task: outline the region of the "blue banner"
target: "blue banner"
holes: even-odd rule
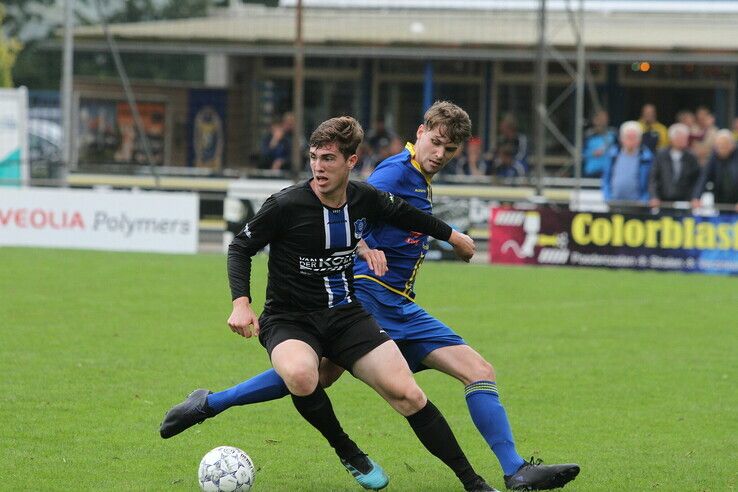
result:
[[[225,142],[227,95],[226,90],[210,89],[192,89],[189,94],[188,129],[188,166],[203,167],[215,169],[220,169],[224,166],[225,152]]]

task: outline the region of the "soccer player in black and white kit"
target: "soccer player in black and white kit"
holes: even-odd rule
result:
[[[447,224],[414,208],[401,199],[363,183],[349,181],[349,173],[357,161],[356,150],[364,134],[357,121],[349,116],[325,120],[310,137],[310,162],[313,178],[272,195],[231,244],[228,253],[228,273],[234,308],[228,320],[231,330],[246,337],[256,335],[269,353],[273,367],[285,382],[299,413],[327,439],[345,466],[363,487],[377,490],[386,486],[389,480],[380,466],[366,456],[341,428],[326,393],[319,383],[319,364],[322,357],[327,357],[373,388],[398,412],[405,417],[424,446],[454,471],[466,490],[494,491],[470,466],[445,419],[417,385],[399,349],[354,297],[352,267],[357,244],[368,227],[381,222],[416,231],[450,242],[460,256],[468,262],[474,252],[474,244],[471,238],[450,228]],[[251,256],[270,244],[267,293],[263,314],[258,318],[251,306],[250,277]]]

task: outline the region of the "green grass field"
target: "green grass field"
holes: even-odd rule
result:
[[[231,410],[166,442],[158,437],[158,426],[165,411],[195,388],[223,389],[269,367],[266,354],[257,341],[238,338],[224,324],[231,310],[223,255],[178,256],[0,248],[0,490],[197,490],[196,471],[201,456],[216,445],[235,445],[250,453],[258,468],[255,491],[359,491],[320,436],[301,419],[288,399]],[[738,488],[738,278],[562,268],[507,268],[476,265],[427,263],[416,286],[421,304],[453,327],[495,365],[503,401],[510,417],[520,453],[550,461],[578,461],[583,472],[565,491],[724,491]],[[391,478],[390,491],[460,491],[454,476],[422,448],[404,419],[360,383],[345,375],[328,391],[344,426],[363,448],[384,465]],[[446,416],[475,467],[493,486],[504,487],[497,462],[472,424],[465,405],[462,385],[442,374],[425,371],[417,380]],[[256,260],[253,292],[263,301],[266,261]]]

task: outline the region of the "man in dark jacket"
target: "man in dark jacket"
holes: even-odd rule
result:
[[[705,191],[707,182],[713,183],[714,203],[719,204],[729,204],[734,206],[738,212],[738,153],[736,149],[736,143],[730,130],[724,129],[717,132],[715,139],[715,151],[707,164],[703,169],[694,191],[692,204],[694,208],[699,208],[701,195]]]
[[[691,197],[700,174],[700,167],[696,158],[688,149],[690,130],[685,124],[677,123],[669,127],[670,146],[658,152],[650,172],[649,181],[650,207],[655,208],[660,207],[662,201],[688,201]]]

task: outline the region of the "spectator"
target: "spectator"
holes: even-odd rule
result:
[[[648,201],[648,184],[649,174],[653,158],[653,154],[648,147],[642,144],[642,125],[636,121],[627,121],[621,125],[619,132],[620,147],[613,147],[611,151],[611,159],[603,170],[602,183],[603,194],[606,201],[617,200]]]
[[[357,162],[352,171],[355,174],[365,178],[369,176],[376,166],[377,162],[370,145],[363,141],[357,148]]]
[[[642,131],[642,144],[647,147],[654,154],[668,145],[668,133],[666,128],[662,123],[658,122],[656,109],[653,104],[647,103],[642,108],[641,117],[639,121]]]
[[[718,131],[715,137],[715,150],[706,166],[703,167],[699,180],[694,190],[692,205],[695,209],[700,206],[700,199],[706,188],[707,182],[711,182],[713,186],[714,202],[720,204],[732,204],[738,212],[738,152],[736,152],[736,143],[730,130],[725,129]]]
[[[482,148],[482,140],[478,137],[474,136],[467,141],[463,152],[459,154],[452,172],[458,175],[477,176],[481,176],[490,175],[492,171],[492,165],[484,156]]]
[[[679,111],[676,115],[675,119],[677,123],[685,124],[691,131],[696,127],[696,122],[695,115],[692,111],[685,109]]]
[[[651,170],[649,180],[650,206],[654,208],[660,207],[662,201],[688,201],[691,197],[700,174],[700,166],[696,158],[689,150],[688,146],[690,134],[690,130],[685,124],[677,123],[669,127],[670,146],[657,154]]]
[[[610,158],[609,150],[617,140],[616,133],[612,127],[608,126],[609,120],[609,116],[606,110],[601,109],[595,112],[592,118],[592,126],[585,135],[584,150],[583,154],[584,160],[583,176],[588,177],[601,177],[604,168]]]
[[[507,144],[513,150],[513,161],[518,162],[528,168],[528,141],[526,136],[518,131],[518,126],[517,119],[511,113],[507,113],[500,122],[500,133],[497,144],[497,148],[500,149]],[[499,157],[495,156],[495,161]]]
[[[390,142],[388,150],[390,154],[388,155],[394,155],[398,154],[404,150],[405,144],[402,139],[398,136],[393,136],[390,140]]]
[[[284,114],[280,122],[271,124],[270,132],[264,136],[260,149],[260,167],[267,169],[278,170],[289,170],[291,166],[291,154],[294,125],[295,122],[293,113],[288,112]]]
[[[384,118],[379,118],[375,120],[373,127],[369,131],[366,138],[366,141],[370,146],[374,154],[380,153],[383,147],[387,147],[395,136],[395,134],[386,128],[386,126]],[[387,154],[391,156],[395,154]]]
[[[697,132],[692,146],[692,150],[701,165],[705,165],[710,158],[713,150],[715,137],[718,130],[715,124],[715,119],[710,109],[704,106],[700,106],[696,112]]]
[[[516,158],[516,147],[512,143],[508,142],[501,145],[493,160],[493,174],[498,177],[506,178],[521,177],[525,176],[527,173],[527,165]]]
[[[737,117],[733,119],[732,127],[732,131],[735,139],[738,141],[738,117]]]
[[[387,158],[403,151],[404,145],[401,139],[396,136],[388,138],[383,137],[379,140],[377,148],[372,149],[373,157],[376,164],[378,164]]]
[[[690,133],[689,142],[689,147],[692,148],[694,141],[698,139],[698,136],[700,132],[699,128],[697,124],[695,115],[692,111],[688,110],[682,110],[677,113],[676,118],[676,122],[686,125],[689,129]]]

